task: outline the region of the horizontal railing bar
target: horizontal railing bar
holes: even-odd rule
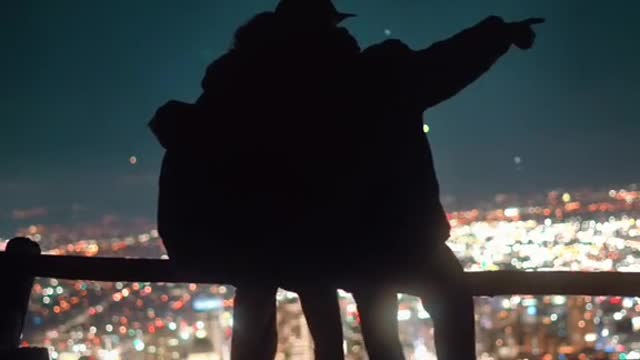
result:
[[[472,292],[475,296],[485,296],[517,294],[545,295],[592,295],[596,296],[605,295],[628,296],[640,296],[640,273],[606,272],[584,272],[550,271],[527,272],[523,271],[491,271],[489,272],[471,272],[465,274]]]
[[[40,255],[26,259],[0,252],[0,272],[4,274],[9,273],[17,267],[27,267],[26,272],[31,276],[75,280],[87,280],[111,282],[121,281],[158,282],[191,283],[215,283],[227,278],[222,269],[210,268],[206,273],[191,271],[178,271],[169,260],[158,259],[138,258],[94,257],[72,256]]]
[[[212,264],[206,268],[206,273],[200,270],[177,270],[170,261],[160,259],[116,258],[42,255],[28,257],[11,255],[0,251],[0,274],[5,276],[16,269],[24,269],[31,276],[63,279],[103,281],[111,282],[120,281],[160,282],[169,283],[232,283],[230,273],[224,269],[224,264]],[[507,294],[601,295],[640,296],[640,273],[604,272],[563,272],[551,271],[535,272],[513,271],[492,271],[488,272],[466,272],[465,277],[474,296],[490,296]]]

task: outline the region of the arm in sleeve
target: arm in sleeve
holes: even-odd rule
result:
[[[415,101],[425,109],[436,105],[450,98],[472,83],[488,70],[503,55],[507,52],[511,44],[510,34],[508,30],[508,24],[498,17],[492,16],[473,26],[445,40],[437,42],[425,49],[417,51],[410,50],[413,54],[408,59],[409,65],[405,68],[410,72],[405,79],[411,91]]]

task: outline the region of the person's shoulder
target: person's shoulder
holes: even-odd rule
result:
[[[209,74],[226,70],[229,66],[238,61],[239,57],[237,51],[231,50],[223,54],[217,58],[211,63],[207,66],[206,73]]]
[[[366,57],[389,56],[399,56],[407,54],[411,52],[410,47],[399,39],[389,39],[387,40],[370,46],[362,51],[362,55]]]
[[[234,72],[235,68],[239,67],[243,59],[238,53],[238,52],[232,49],[227,52],[216,59],[208,65],[204,77],[201,82],[201,86],[204,90],[208,90],[214,87],[218,81],[219,82],[227,76]]]
[[[187,139],[181,139],[185,133],[189,132],[188,128],[196,125],[198,117],[198,109],[197,105],[175,100],[171,100],[159,107],[151,120],[148,124],[149,128],[163,147],[168,150],[185,141]]]
[[[387,80],[392,82],[390,69],[395,69],[394,72],[406,70],[407,66],[412,59],[413,51],[405,43],[400,40],[394,39],[390,39],[380,43],[372,45],[362,51],[358,64],[362,72],[366,77],[375,72],[378,77],[387,73]]]

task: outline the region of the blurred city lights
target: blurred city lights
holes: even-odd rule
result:
[[[135,358],[134,352],[144,352],[145,358],[158,359],[181,358],[180,353],[196,340],[217,338],[227,347],[231,337],[233,296],[233,286],[194,284],[104,283],[37,278],[34,283],[25,333],[26,342],[50,347],[51,358],[97,354],[99,359]],[[466,271],[501,270],[640,271],[640,193],[634,188],[595,192],[555,191],[536,198],[511,198],[503,196],[490,205],[470,209],[453,211],[448,214],[452,226],[451,237],[447,243],[457,256]],[[634,358],[634,336],[640,336],[640,297],[578,297],[558,295],[534,296],[520,295],[476,299],[477,333],[480,359],[495,359],[517,355],[506,353],[520,339],[545,344],[545,335],[569,344],[561,350],[583,351],[577,338],[598,350],[607,349],[614,356]],[[59,255],[160,257],[165,254],[154,225],[129,232],[96,225],[84,234],[63,227],[49,228],[28,224],[19,234],[39,234],[44,252]],[[418,298],[398,294],[400,331],[413,358],[434,357],[432,320]],[[356,305],[348,292],[339,289],[338,295],[345,318],[345,348],[354,356],[365,351],[359,332],[359,316]],[[299,328],[301,312],[297,293],[278,291],[279,316],[286,317],[281,326]],[[554,349],[538,349],[540,356],[535,358],[551,359],[546,353]],[[294,343],[278,345],[284,349],[292,347]]]

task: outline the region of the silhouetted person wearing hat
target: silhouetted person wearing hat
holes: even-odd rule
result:
[[[233,47],[209,66],[202,82],[203,93],[194,105],[171,100],[158,110],[150,126],[166,150],[160,181],[158,220],[159,230],[171,259],[180,267],[220,273],[236,287],[232,349],[232,360],[273,359],[276,349],[276,318],[275,297],[278,286],[298,292],[316,344],[315,351],[317,359],[343,359],[341,323],[333,274],[328,274],[335,266],[327,264],[329,253],[335,250],[322,242],[345,227],[347,212],[336,205],[344,177],[352,178],[349,156],[343,151],[353,137],[337,120],[343,120],[333,113],[344,97],[341,91],[326,91],[345,77],[345,64],[351,64],[360,51],[356,41],[336,25],[349,15],[340,13],[327,1],[295,1],[283,0],[275,11],[258,14],[236,32]]]

